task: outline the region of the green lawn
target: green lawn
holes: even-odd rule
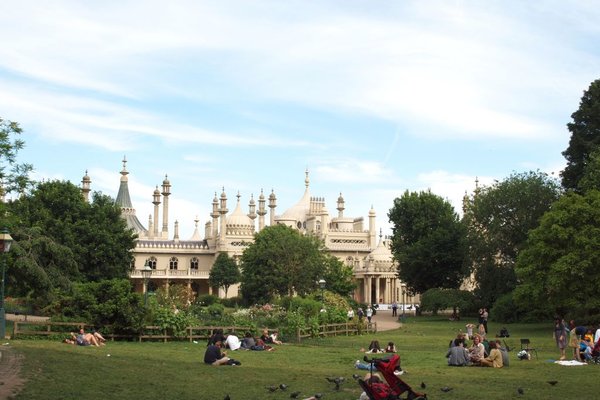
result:
[[[12,341],[11,346],[25,355],[24,372],[27,379],[26,386],[16,398],[29,400],[44,399],[221,399],[228,393],[233,400],[262,399],[288,399],[291,391],[300,390],[305,397],[321,392],[324,399],[357,399],[361,391],[350,375],[357,372],[352,363],[364,355],[358,351],[374,337],[383,343],[395,341],[402,359],[402,365],[409,373],[402,378],[417,389],[422,381],[428,385],[425,391],[430,399],[499,399],[524,398],[551,399],[598,398],[600,387],[599,379],[600,366],[564,367],[548,362],[559,354],[552,339],[552,324],[525,324],[507,325],[511,335],[507,342],[518,349],[520,337],[528,337],[538,349],[539,358],[528,361],[517,361],[515,351],[510,352],[511,366],[500,370],[475,367],[448,367],[444,357],[449,341],[465,323],[432,318],[410,318],[402,329],[384,332],[371,336],[345,337],[308,341],[301,345],[289,344],[280,346],[273,352],[236,351],[231,354],[242,362],[242,366],[210,367],[202,363],[205,343],[174,342],[170,343],[145,343],[111,342],[103,348],[78,347],[44,340]],[[343,376],[347,378],[338,393],[325,377]],[[289,385],[288,392],[269,393],[265,387],[282,383]],[[501,325],[490,323],[490,334],[500,329]],[[439,390],[445,386],[453,387],[452,391],[445,393]],[[556,386],[548,385],[549,380],[560,381]],[[524,396],[516,394],[519,387],[524,389]]]

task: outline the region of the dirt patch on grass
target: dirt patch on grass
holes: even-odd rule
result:
[[[0,346],[0,400],[9,399],[13,398],[22,388],[25,382],[25,381],[20,375],[23,362],[23,355],[17,352],[8,346]]]

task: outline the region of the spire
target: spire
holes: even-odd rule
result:
[[[123,168],[121,172],[120,185],[118,193],[115,202],[117,206],[121,207],[121,212],[122,216],[126,221],[128,227],[133,229],[139,233],[146,234],[146,230],[138,219],[132,204],[128,188],[128,180],[127,176],[129,173],[126,168],[127,161],[125,155],[123,158]]]

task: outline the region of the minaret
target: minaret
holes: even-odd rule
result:
[[[156,238],[158,237],[159,227],[159,206],[161,202],[160,199],[160,190],[159,192],[158,187],[157,185],[153,195],[154,212],[153,229],[153,237]]]
[[[369,219],[369,246],[371,249],[375,248],[376,244],[376,214],[374,209],[372,205],[368,215]]]
[[[265,198],[262,188],[261,191],[261,195],[260,193],[258,204],[259,202],[259,208],[257,213],[259,217],[259,221],[258,223],[259,225],[258,230],[259,232],[264,228],[265,224],[265,220],[264,218],[267,212],[265,208]]]
[[[217,196],[217,194],[215,191],[215,195],[212,202],[212,212],[210,215],[212,219],[212,232],[211,236],[215,241],[217,238],[218,233],[219,225],[218,227],[219,209],[219,204]]]
[[[276,204],[276,200],[277,200],[274,192],[272,188],[272,192],[269,196],[269,203],[268,207],[270,208],[270,226],[274,226],[274,221]]]
[[[174,241],[179,241],[179,225],[178,220],[176,220],[174,226]]]
[[[89,193],[91,190],[91,180],[89,176],[88,177],[88,172],[87,169],[84,176],[82,179],[82,185],[81,189],[84,200],[89,203]]]
[[[220,238],[223,242],[224,241],[226,237],[226,220],[225,215],[226,215],[228,211],[227,206],[227,197],[224,191],[224,186],[220,197],[220,206],[219,210],[220,216]]]
[[[148,222],[148,231],[147,231],[149,239],[151,236],[152,238],[153,226],[152,215],[150,214],[149,213]]]
[[[340,191],[340,196],[338,197],[337,202],[338,218],[343,218],[343,212],[345,208],[345,203],[341,192]]]
[[[168,203],[170,192],[171,185],[166,174],[162,184],[163,206],[163,217],[162,234],[162,238],[168,239]]]
[[[253,229],[255,229],[255,222],[254,222],[257,216],[256,212],[256,208],[255,201],[253,198],[253,194],[251,194],[251,197],[249,203],[249,212],[248,216],[252,221]]]

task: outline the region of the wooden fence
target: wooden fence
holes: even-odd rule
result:
[[[304,339],[317,336],[320,337],[325,337],[343,335],[347,336],[352,335],[359,335],[365,333],[377,333],[377,322],[365,323],[346,322],[346,323],[331,324],[319,325],[316,332],[310,328],[298,328],[297,330],[296,339],[299,344]]]
[[[192,326],[185,328],[185,333],[181,335],[174,335],[164,328],[157,326],[146,326],[137,334],[121,334],[103,333],[104,337],[111,340],[119,339],[144,341],[145,340],[157,340],[165,342],[172,340],[188,340],[192,342],[196,340],[207,340],[217,329],[221,329],[225,332],[236,332],[241,338],[246,331],[256,331],[255,327],[225,326]],[[22,321],[13,321],[12,339],[16,339],[20,336],[41,335],[48,336],[52,335],[68,337],[69,332],[77,332],[81,329],[92,328],[94,326],[81,322]],[[309,328],[299,328],[296,333],[296,340],[299,344],[303,339],[317,336],[324,337],[343,335],[359,335],[363,333],[377,333],[377,322],[360,324],[348,322],[349,323],[327,324],[318,326],[316,331]]]

